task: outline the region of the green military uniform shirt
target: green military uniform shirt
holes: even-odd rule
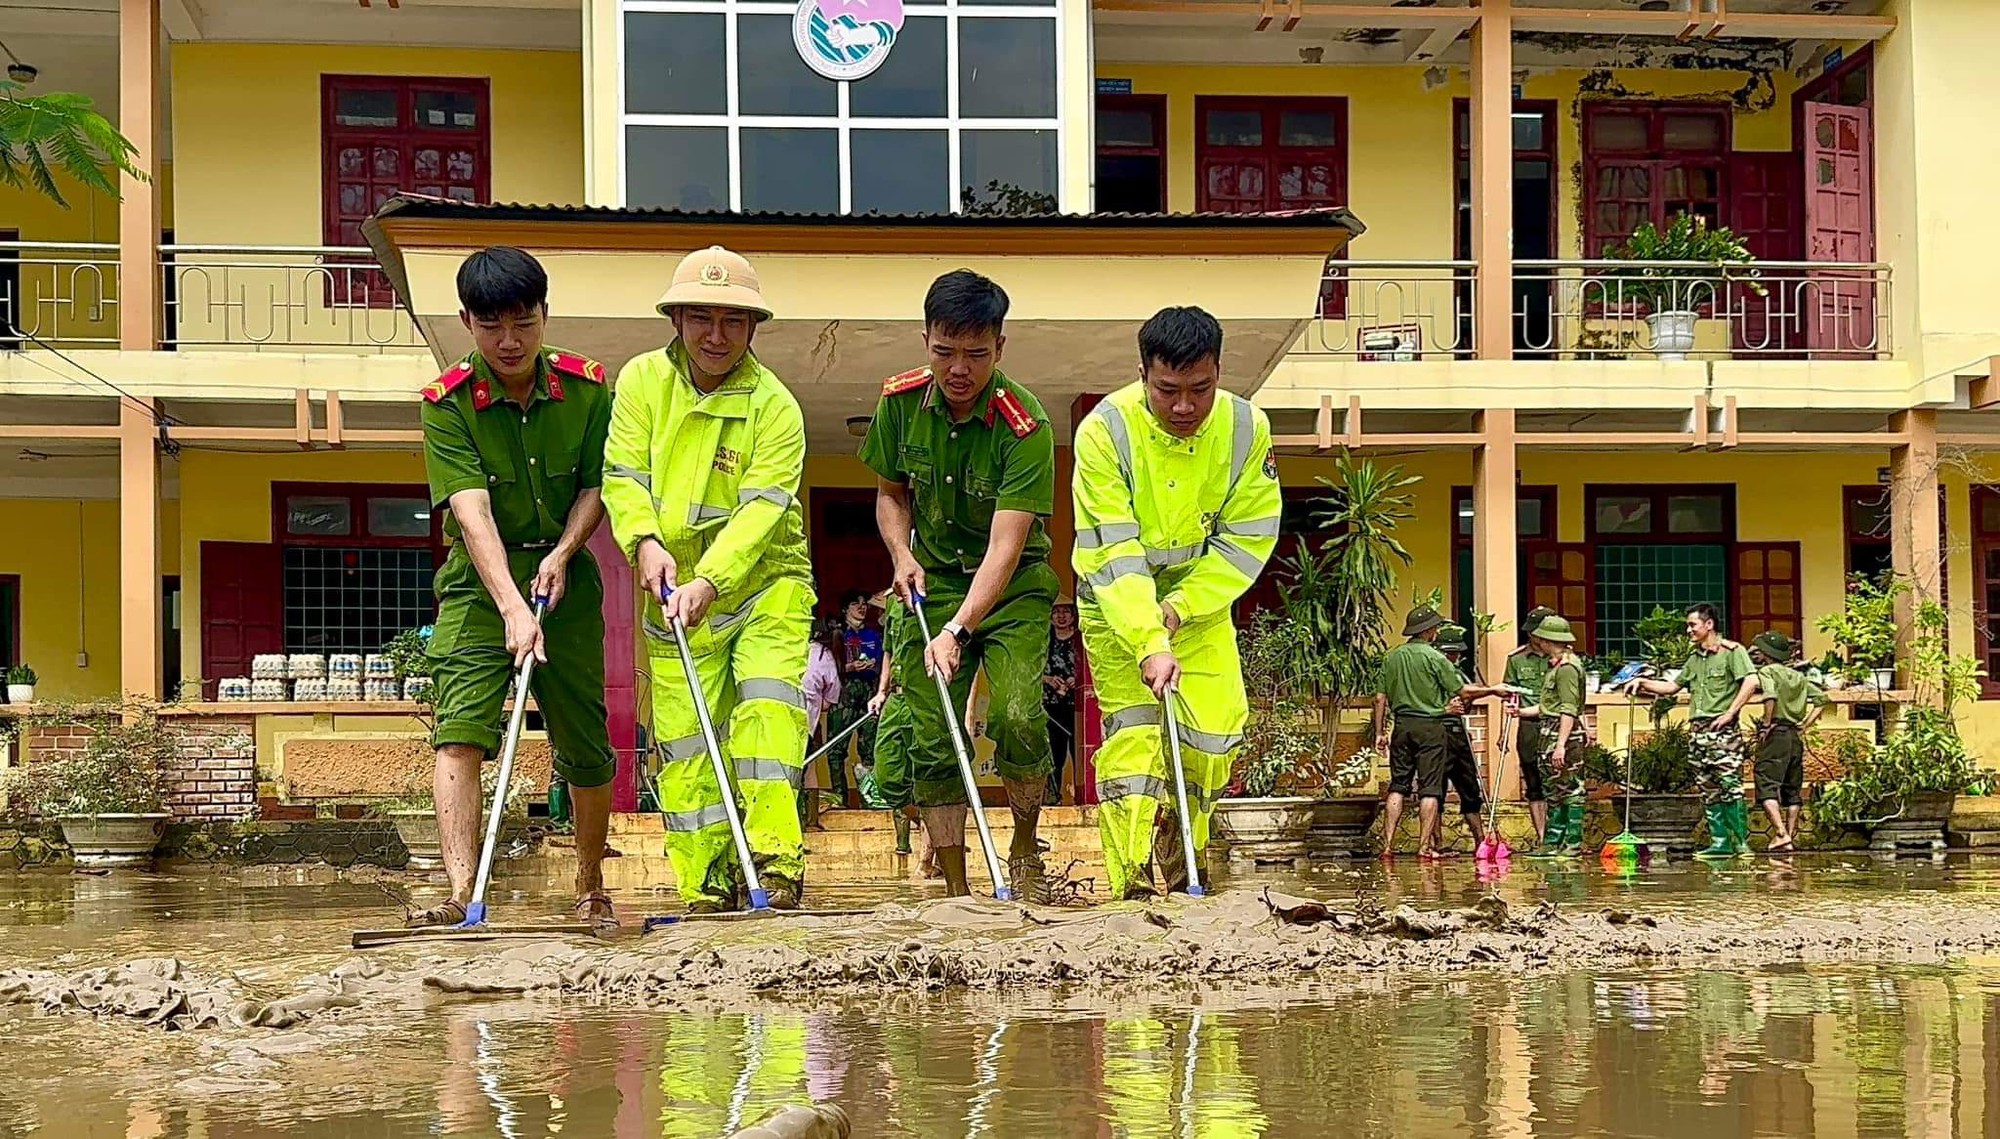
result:
[[[1037,397],[995,369],[987,392],[965,418],[954,420],[927,367],[902,374],[887,382],[859,454],[863,461],[883,479],[910,485],[915,536],[912,553],[927,572],[974,573],[988,546],[994,512],[1001,510],[1025,511],[1036,515],[1018,563],[1022,568],[1045,562],[1051,546],[1043,519],[1054,511],[1054,435]]]
[[[1465,683],[1463,676],[1444,654],[1428,642],[1412,640],[1391,649],[1384,655],[1380,668],[1380,691],[1386,697],[1392,716],[1436,719],[1445,717],[1449,701],[1457,696]]]
[[[1695,647],[1683,669],[1678,683],[1690,693],[1691,717],[1697,720],[1712,719],[1728,711],[1744,679],[1752,674],[1754,668],[1746,650],[1735,642],[1722,641],[1721,647],[1712,652]]]
[[[535,381],[525,407],[512,403],[484,360],[475,351],[425,389],[422,414],[426,471],[432,501],[441,508],[458,491],[483,488],[489,492],[493,517],[502,542],[511,548],[552,544],[561,537],[570,510],[580,492],[601,487],[611,403],[600,364],[560,350],[546,347],[537,360]],[[456,519],[447,519],[445,532],[454,542],[461,536]]]
[[[1799,671],[1783,664],[1771,663],[1757,669],[1760,693],[1773,704],[1773,717],[1776,722],[1796,726],[1803,723],[1812,708],[1826,703],[1824,691]]]
[[[1585,686],[1582,668],[1575,655],[1566,655],[1559,664],[1551,664],[1544,657],[1544,673],[1540,687],[1539,707],[1547,730],[1559,730],[1559,717],[1566,714],[1582,719],[1585,705]]]
[[[1504,684],[1520,688],[1530,693],[1540,693],[1543,689],[1543,682],[1550,671],[1551,665],[1547,658],[1531,649],[1516,649],[1508,658],[1503,679]]]

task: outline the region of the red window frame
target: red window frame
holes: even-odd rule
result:
[[[17,574],[0,574],[0,588],[11,589],[13,604],[8,614],[10,621],[6,628],[0,628],[0,640],[4,640],[8,650],[5,660],[0,662],[0,670],[10,666],[24,663],[21,648],[22,600],[21,577]]]
[[[280,546],[308,546],[354,548],[431,548],[440,564],[446,553],[442,526],[444,511],[432,504],[429,536],[374,536],[366,531],[367,501],[372,498],[407,498],[430,502],[429,488],[423,484],[369,483],[273,482],[272,487],[272,542]],[[348,499],[354,531],[347,535],[301,535],[288,533],[285,500],[297,495]]]
[[[1586,258],[1602,257],[1606,249],[1627,240],[1638,224],[1648,220],[1663,229],[1681,209],[1696,203],[1712,207],[1705,215],[1714,223],[1725,222],[1729,199],[1728,171],[1732,144],[1732,117],[1729,105],[1709,102],[1608,100],[1585,103],[1582,129],[1585,201],[1584,225]],[[1630,223],[1607,224],[1599,215],[1603,206],[1620,202],[1637,207],[1639,198],[1607,194],[1606,177],[1621,169],[1640,169],[1646,173],[1645,215]],[[1669,147],[1664,136],[1667,117],[1690,115],[1716,119],[1718,144],[1712,149]],[[1597,140],[1607,119],[1637,117],[1646,120],[1648,143],[1644,151],[1605,151]],[[1699,171],[1714,177],[1713,197],[1694,198],[1687,193],[1689,173]],[[1684,193],[1676,198],[1666,195],[1668,175],[1680,174]]]
[[[1857,518],[1864,507],[1872,507],[1874,502],[1880,501],[1884,510],[1888,509],[1889,486],[1880,483],[1844,486],[1842,492],[1842,514],[1844,543],[1844,575],[1856,573],[1855,554],[1858,548],[1891,549],[1893,542],[1891,533],[1873,534],[1860,529]]]
[[[1610,543],[1733,545],[1737,542],[1737,497],[1735,484],[1674,483],[1670,484],[1588,484],[1585,489],[1585,533],[1589,544]],[[1673,533],[1667,528],[1667,500],[1672,497],[1720,496],[1723,514],[1720,530],[1708,533]],[[1598,500],[1607,497],[1648,497],[1652,498],[1651,529],[1648,533],[1600,533],[1597,527]]]
[[[1101,94],[1096,96],[1096,111],[1121,110],[1142,112],[1149,116],[1153,127],[1153,145],[1145,146],[1106,142],[1101,139],[1096,143],[1096,158],[1115,157],[1151,157],[1159,160],[1158,196],[1162,213],[1167,209],[1167,168],[1166,139],[1167,125],[1166,96],[1149,94]]]
[[[1551,485],[1516,485],[1517,530],[1519,504],[1528,501],[1538,502],[1542,513],[1542,532],[1532,535],[1518,535],[1519,561],[1517,568],[1517,606],[1523,613],[1533,606],[1528,602],[1531,594],[1530,569],[1535,552],[1554,548],[1557,544],[1558,521],[1557,517],[1558,487]],[[1462,511],[1472,510],[1473,487],[1462,484],[1451,486],[1451,512],[1450,517],[1451,549],[1449,590],[1446,602],[1456,618],[1457,600],[1465,583],[1459,580],[1459,555],[1474,548],[1474,534],[1460,533],[1459,520]],[[1477,596],[1475,587],[1468,596]]]
[[[1279,160],[1323,161],[1330,167],[1328,205],[1347,205],[1350,136],[1347,98],[1336,96],[1197,96],[1194,115],[1196,206],[1198,212],[1277,212],[1298,207],[1284,205],[1268,172]],[[1265,165],[1262,210],[1228,208],[1211,200],[1205,166],[1212,160],[1233,159],[1262,161]],[[1329,147],[1288,147],[1279,145],[1281,114],[1288,110],[1328,111],[1334,116],[1334,145]],[[1218,111],[1254,111],[1262,117],[1262,144],[1253,147],[1209,144],[1206,125],[1209,114]],[[1335,261],[1346,259],[1344,250],[1328,260],[1320,291],[1320,317],[1339,320],[1346,316],[1345,289],[1335,274]]]
[[[1984,500],[1992,500],[2000,507],[2000,487],[1989,485],[1974,485],[1970,490],[1970,530],[1972,537],[1972,574],[1976,589],[1973,601],[1975,642],[1988,674],[1981,679],[1981,699],[2000,699],[2000,603],[2000,574],[1988,571],[2000,567],[2000,527],[1987,527],[1984,523]]]
[[[471,182],[475,201],[491,201],[491,104],[489,80],[471,77],[423,77],[384,75],[322,75],[322,202],[324,243],[333,247],[360,244],[343,233],[343,225],[352,218],[341,210],[340,189],[343,180],[339,167],[340,150],[353,145],[396,148],[400,156],[394,181],[397,191],[445,194],[447,177],[420,187],[415,174],[414,152],[427,146],[472,150],[474,166]],[[394,306],[394,293],[385,276],[376,271],[333,270],[328,288],[329,303],[385,308]],[[336,122],[337,95],[351,91],[380,91],[395,94],[398,120],[395,127],[357,127]],[[477,124],[473,129],[427,128],[416,122],[417,96],[430,93],[470,96],[476,104]],[[365,173],[361,179],[371,186],[385,180]],[[381,204],[379,200],[368,203],[371,212]]]

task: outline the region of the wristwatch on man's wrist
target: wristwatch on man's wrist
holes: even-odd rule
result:
[[[946,622],[941,628],[941,631],[951,636],[961,648],[967,646],[971,638],[971,632],[964,626],[956,620]]]

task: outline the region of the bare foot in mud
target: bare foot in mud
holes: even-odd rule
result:
[[[427,909],[406,913],[405,928],[421,928],[459,925],[466,921],[468,915],[465,904],[455,899],[448,899],[438,905]]]

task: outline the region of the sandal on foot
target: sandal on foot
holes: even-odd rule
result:
[[[405,915],[405,928],[421,928],[459,925],[466,921],[468,915],[465,904],[455,899],[446,899],[443,903],[427,909],[411,912]]]
[[[601,891],[593,891],[578,900],[573,909],[581,921],[600,931],[616,930],[620,923],[610,898]]]

